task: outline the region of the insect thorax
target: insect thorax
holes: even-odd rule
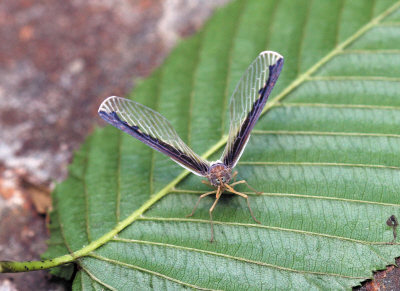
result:
[[[211,165],[207,176],[206,176],[211,184],[216,187],[221,186],[220,181],[220,180],[224,183],[222,184],[227,184],[230,182],[232,175],[232,170],[226,166],[222,163],[216,163]]]

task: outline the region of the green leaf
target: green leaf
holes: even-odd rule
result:
[[[179,290],[183,289],[224,290],[347,290],[372,276],[372,272],[394,263],[394,258],[400,256],[399,244],[387,244],[393,240],[393,229],[385,224],[390,215],[400,216],[400,97],[400,36],[400,2],[390,0],[370,1],[360,0],[282,1],[237,1],[217,11],[202,31],[177,46],[163,66],[134,90],[130,97],[164,115],[195,152],[214,161],[221,154],[229,124],[229,98],[242,74],[260,52],[267,49],[279,52],[285,59],[284,69],[236,169],[239,177],[264,194],[260,195],[249,193],[251,206],[261,225],[254,223],[244,198],[232,195],[223,195],[213,212],[216,242],[210,243],[209,209],[215,198],[207,196],[201,202],[193,217],[188,218],[200,194],[208,190],[198,176],[190,175],[174,162],[131,137],[110,126],[95,131],[76,154],[67,180],[54,190],[55,211],[52,215],[52,231],[47,258],[73,253],[80,267],[74,282],[74,290]],[[241,191],[249,191],[243,187],[237,187]]]

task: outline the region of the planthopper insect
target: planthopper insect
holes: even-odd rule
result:
[[[248,185],[244,180],[236,182],[237,171],[232,172],[240,157],[249,139],[252,130],[260,116],[270,94],[280,74],[283,64],[283,57],[278,53],[271,51],[264,51],[256,58],[246,71],[239,82],[232,96],[230,103],[230,129],[227,144],[221,158],[215,162],[210,162],[195,154],[179,137],[168,120],[158,113],[147,107],[138,103],[124,98],[113,96],[106,99],[101,105],[98,111],[101,117],[109,123],[143,142],[152,148],[168,156],[174,161],[186,169],[199,176],[206,177],[208,181],[202,180],[203,183],[216,189],[200,196],[191,214],[186,216],[192,216],[202,198],[212,194],[216,194],[216,199],[209,211],[211,228],[211,243],[214,237],[212,217],[212,212],[221,195],[225,191],[236,194],[246,199],[251,215],[256,222],[260,223],[255,217],[251,209],[248,196],[234,190],[233,186],[244,183],[257,194],[261,194]],[[233,183],[229,184],[233,178]]]

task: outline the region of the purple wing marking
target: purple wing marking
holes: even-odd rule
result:
[[[110,124],[127,133],[156,150],[168,156],[183,167],[200,176],[205,176],[209,168],[209,163],[194,153],[178,136],[170,123],[162,116],[158,113],[136,102],[116,96],[107,98],[99,108],[99,115]]]
[[[253,81],[254,77],[254,71],[256,71],[260,68],[253,69],[257,66],[261,66],[259,61],[261,54],[254,62],[242,78],[231,100],[231,127],[227,145],[221,159],[222,161],[227,167],[232,168],[236,165],[249,139],[251,132],[260,116],[270,94],[280,74],[284,62],[282,57],[275,53],[276,62],[272,61],[274,63],[268,66],[268,78],[263,87],[257,90],[258,96],[250,107],[247,103],[251,99],[241,92],[237,93],[239,86],[244,91],[247,90],[249,95],[253,91],[249,85],[243,86],[242,83],[255,83],[259,82],[259,78],[257,78],[257,82]],[[244,111],[245,115],[241,114],[242,118],[238,118],[238,109]],[[271,62],[271,58],[267,60]]]

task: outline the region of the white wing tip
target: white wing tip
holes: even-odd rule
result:
[[[273,56],[275,58],[274,61],[275,62],[276,62],[280,59],[283,59],[283,56],[278,53],[274,51],[264,51],[259,54],[260,56],[263,55],[267,55],[268,57]]]
[[[119,99],[124,99],[126,98],[115,96],[110,96],[102,102],[98,110],[98,112],[103,111],[110,113],[110,107],[112,100]]]

